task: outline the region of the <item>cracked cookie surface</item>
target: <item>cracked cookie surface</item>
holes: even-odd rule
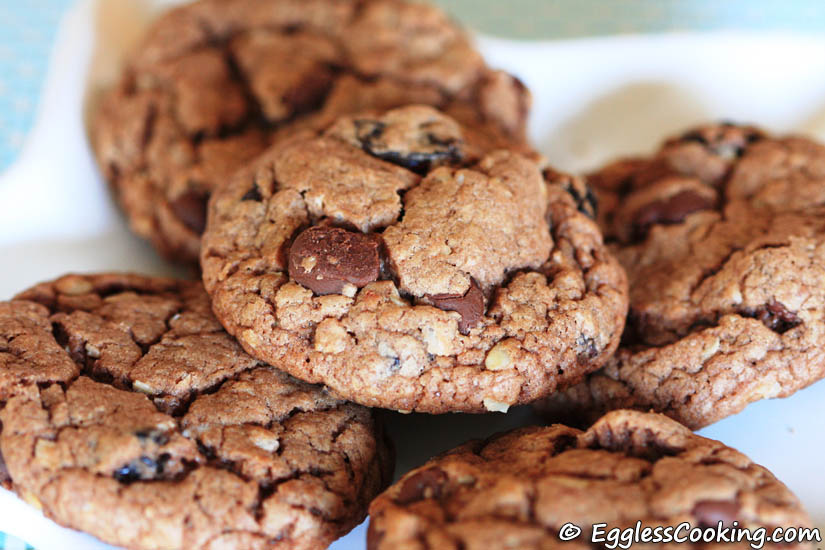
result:
[[[248,356],[215,320],[201,283],[118,274],[66,276],[37,286],[0,305],[0,446],[14,491],[61,524],[85,531],[107,542],[134,549],[263,549],[282,547],[312,549],[325,546],[363,520],[369,501],[390,481],[392,456],[370,410],[331,397],[319,387],[306,384]]]
[[[487,138],[522,141],[530,98],[524,86],[514,77],[488,68],[462,31],[440,9],[421,3],[395,0],[202,0],[168,11],[153,24],[116,85],[104,95],[97,112],[92,133],[98,163],[137,235],[150,239],[159,251],[170,259],[196,263],[208,198],[214,188],[271,144],[304,128],[325,126],[342,114],[420,103],[442,107]]]
[[[626,276],[606,249],[595,223],[582,209],[569,177],[547,171],[543,179],[538,162],[509,150],[490,151],[456,121],[428,106],[409,106],[385,112],[344,117],[319,134],[307,133],[276,145],[214,194],[202,254],[203,277],[218,318],[251,355],[278,365],[300,379],[324,384],[337,394],[364,405],[423,412],[506,410],[509,406],[529,402],[571,384],[601,365],[617,346],[626,310]]]
[[[681,425],[661,415],[631,411],[613,411],[584,432],[562,425],[525,428],[493,437],[485,441],[472,441],[432,460],[407,474],[371,503],[367,548],[373,550],[402,548],[458,550],[575,548],[587,549],[605,547],[590,543],[590,525],[606,522],[605,532],[613,528],[634,528],[639,520],[643,527],[674,526],[688,521],[692,527],[716,527],[719,521],[747,529],[783,527],[810,527],[810,520],[796,497],[767,470],[722,443],[697,436]],[[558,532],[568,521],[583,528],[580,538],[561,543]],[[720,548],[732,546],[684,542],[679,548]],[[769,543],[764,547],[786,547]],[[805,548],[803,544],[788,547]]]
[[[698,128],[667,142],[653,158],[618,161],[589,178],[600,197],[600,221],[616,255],[627,270],[630,286],[630,312],[622,346],[604,369],[588,377],[584,383],[552,398],[545,406],[553,418],[591,420],[610,408],[656,409],[696,429],[742,410],[747,404],[763,398],[786,397],[825,376],[825,285],[825,147],[802,137],[776,138],[750,127],[721,125]]]

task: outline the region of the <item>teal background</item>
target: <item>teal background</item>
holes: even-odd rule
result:
[[[756,30],[790,30],[812,32],[825,32],[825,3],[821,0],[434,0],[468,25],[484,33],[522,39],[568,38],[626,33],[733,29]]]
[[[0,532],[0,549],[7,550],[34,550],[33,548],[21,540],[6,534]]]

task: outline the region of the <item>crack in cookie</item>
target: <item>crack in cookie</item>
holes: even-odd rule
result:
[[[200,0],[169,10],[154,23],[129,61],[118,84],[106,92],[96,113],[92,133],[97,159],[104,176],[111,184],[134,232],[151,241],[164,256],[176,261],[196,263],[208,198],[214,189],[270,145],[305,129],[324,127],[342,115],[372,109],[385,109],[419,102],[447,109],[486,139],[525,142],[524,130],[530,99],[528,90],[514,77],[488,68],[465,34],[439,8],[416,2],[395,0]]]
[[[719,442],[703,438],[664,416],[630,411],[614,411],[584,432],[562,425],[525,428],[462,445],[408,473],[371,503],[367,549],[380,550],[408,547],[456,550],[490,548],[492,541],[504,541],[512,548],[530,549],[566,547],[584,549],[604,547],[589,540],[591,525],[606,523],[608,528],[633,529],[638,521],[645,527],[673,526],[689,521],[692,527],[717,527],[719,520],[727,527],[738,525],[766,529],[810,526],[810,520],[796,497],[767,470]],[[584,529],[581,537],[564,543],[559,537],[561,527],[570,522]],[[685,548],[708,548],[707,544],[684,542]],[[771,548],[786,547],[768,543]]]
[[[626,308],[624,275],[608,252],[581,202],[588,192],[583,181],[542,169],[538,155],[503,149],[489,151],[473,132],[430,106],[409,106],[382,113],[363,113],[344,117],[322,131],[305,133],[273,147],[214,195],[202,252],[204,282],[219,318],[250,354],[281,366],[298,378],[327,385],[338,394],[365,405],[428,412],[503,410],[562,388],[603,363],[617,345]]]
[[[618,161],[589,177],[600,199],[600,221],[630,279],[630,312],[621,350],[602,371],[589,375],[581,385],[557,395],[543,405],[551,416],[586,422],[613,408],[655,409],[696,429],[738,412],[752,402],[766,398],[785,397],[825,377],[825,357],[816,343],[825,336],[825,291],[819,282],[825,274],[825,146],[800,137],[772,137],[757,129],[725,124],[698,128],[666,142],[652,158]]]
[[[266,548],[276,540],[307,550],[328,544],[363,520],[368,502],[388,483],[393,461],[383,433],[370,411],[344,401],[249,357],[213,318],[207,294],[199,283],[122,274],[66,276],[37,286],[0,305],[0,453],[5,463],[0,480],[61,524],[88,532],[104,541],[132,548],[208,549],[213,544],[240,549]]]

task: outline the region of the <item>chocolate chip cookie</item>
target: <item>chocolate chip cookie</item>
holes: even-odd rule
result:
[[[136,233],[150,240],[168,259],[197,262],[200,236],[204,228],[207,200],[213,189],[272,142],[303,127],[324,126],[342,114],[373,108],[385,109],[412,103],[423,103],[443,107],[469,126],[522,142],[530,95],[515,77],[488,69],[463,32],[441,11],[426,4],[396,0],[201,0],[167,12],[153,25],[116,86],[105,94],[99,107],[92,132],[98,162]]]
[[[686,521],[693,528],[716,528],[721,521],[725,527],[754,529],[765,527],[770,535],[775,527],[810,527],[810,522],[796,497],[767,470],[722,443],[694,435],[689,429],[661,415],[631,411],[613,411],[584,432],[562,425],[519,429],[484,441],[473,441],[436,458],[404,476],[371,504],[367,549],[372,550],[403,548],[435,548],[449,550],[577,548],[602,548],[602,544],[590,544],[593,524],[607,524],[602,535],[612,529],[638,528],[676,527]],[[582,528],[579,536],[563,544],[559,538],[560,529],[569,522]],[[726,548],[732,546],[685,542],[673,548]],[[786,545],[767,543],[764,548],[807,548],[806,544]],[[748,542],[742,538],[736,548],[748,547]],[[653,544],[648,547],[672,547],[667,544]]]
[[[303,383],[248,356],[212,316],[207,295],[199,283],[117,274],[64,277],[32,288],[0,306],[0,446],[15,492],[59,523],[88,532],[109,543],[130,548],[209,549],[320,548],[362,521],[368,504],[389,480],[392,458],[369,410],[333,398],[320,388]]]
[[[280,366],[301,380],[323,383],[338,395],[365,405],[428,413],[502,411],[513,405],[529,402],[575,382],[604,363],[618,344],[626,310],[626,275],[607,251],[582,199],[585,187],[578,180],[547,170],[543,179],[539,163],[510,150],[484,151],[455,120],[428,106],[407,106],[381,114],[345,116],[319,134],[298,137],[276,145],[214,194],[202,252],[203,277],[218,318],[251,355]]]
[[[589,421],[611,408],[656,409],[696,429],[742,410],[746,405],[759,399],[788,396],[825,376],[825,236],[825,147],[802,137],[772,137],[755,128],[725,124],[697,128],[669,141],[652,158],[623,160],[608,166],[589,179],[600,196],[600,221],[628,275],[630,284],[630,312],[622,347],[605,368],[571,390],[553,397],[546,405],[552,415],[580,416]]]

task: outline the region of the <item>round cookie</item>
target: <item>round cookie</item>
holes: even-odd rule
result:
[[[370,410],[332,398],[320,388],[303,383],[248,356],[215,320],[201,283],[118,274],[70,276],[37,286],[0,305],[0,447],[16,493],[62,525],[86,531],[107,542],[134,549],[228,549],[251,550],[280,547],[311,549],[324,547],[363,520],[369,502],[391,479],[392,457]]]
[[[450,111],[469,125],[522,142],[530,94],[515,77],[488,69],[465,35],[442,11],[426,4],[396,0],[200,0],[164,13],[152,26],[127,66],[119,83],[105,94],[96,113],[92,135],[99,166],[112,186],[134,232],[150,240],[169,259],[196,263],[208,198],[213,189],[272,142],[298,128],[326,125],[342,114],[419,103],[435,105]]]
[[[630,286],[630,312],[621,348],[604,369],[588,377],[584,383],[554,396],[542,406],[555,418],[592,420],[608,409],[629,408],[660,411],[695,429],[741,411],[746,405],[759,399],[788,396],[825,376],[825,284],[825,147],[802,137],[774,138],[754,128],[724,124],[697,128],[667,142],[652,158],[624,160],[608,166],[590,178],[601,200],[601,225],[619,260],[627,270]]]
[[[767,470],[722,443],[694,435],[689,429],[661,415],[631,411],[613,411],[584,432],[562,425],[519,429],[484,441],[471,441],[408,473],[371,503],[367,550],[436,548],[446,550],[483,550],[497,548],[539,549],[554,548],[590,549],[603,546],[590,542],[593,524],[605,524],[602,536],[612,529],[636,529],[674,527],[688,521],[692,528],[716,529],[720,520],[726,527],[753,530],[764,526],[769,536],[775,527],[810,527],[810,521],[796,497]],[[687,542],[680,544],[652,544],[644,547],[726,548],[732,545]],[[562,527],[570,522],[583,530],[575,539],[562,543],[558,536]],[[807,548],[805,544],[780,545],[769,542],[763,548]],[[734,547],[748,547],[746,540]],[[688,537],[689,530],[675,534]]]
[[[509,150],[486,152],[452,119],[428,106],[408,106],[377,115],[345,116],[319,135],[304,135],[275,146],[213,195],[201,259],[204,281],[219,320],[250,354],[279,366],[302,380],[323,383],[340,396],[365,405],[428,413],[499,411],[533,400],[571,384],[603,364],[617,346],[626,310],[626,276],[606,249],[595,223],[588,217],[583,182],[546,170],[546,182],[536,162]]]

